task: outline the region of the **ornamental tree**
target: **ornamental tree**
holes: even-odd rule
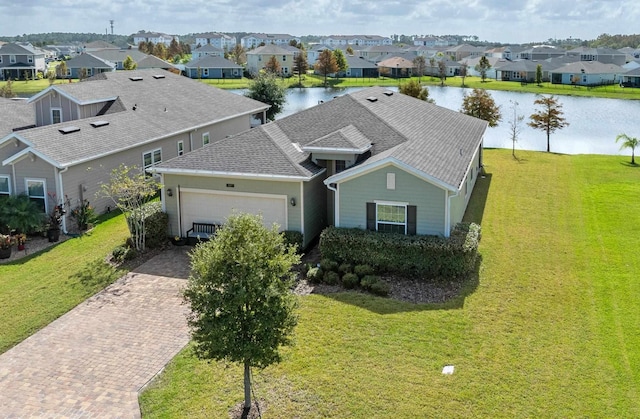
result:
[[[282,85],[274,74],[267,72],[259,74],[252,80],[250,82],[245,96],[270,105],[271,106],[266,112],[267,119],[271,121],[275,120],[275,116],[282,111],[286,100],[286,94],[285,87]]]
[[[399,89],[400,93],[420,99],[426,101],[430,103],[436,103],[432,98],[429,98],[429,92],[426,86],[423,87],[419,82],[414,79],[410,79],[409,81],[401,85]]]
[[[327,78],[328,74],[336,73],[339,69],[336,59],[334,55],[329,49],[326,49],[321,52],[317,61],[314,65],[314,69],[320,74],[324,76],[324,86],[327,87]]]
[[[532,128],[541,130],[546,132],[547,138],[547,152],[550,152],[550,134],[569,125],[569,124],[563,116],[562,106],[553,95],[551,96],[541,96],[533,102],[536,105],[540,105],[540,109],[530,116],[530,122],[527,123]]]
[[[625,134],[619,134],[616,138],[616,142],[622,141],[621,150],[626,148],[630,148],[632,152],[631,157],[631,164],[635,165],[635,149],[640,143],[638,139],[634,137],[630,137]]]
[[[193,349],[198,358],[239,363],[244,366],[244,404],[243,417],[247,417],[251,406],[251,368],[262,369],[281,360],[280,347],[292,344],[291,334],[298,321],[295,314],[296,300],[290,290],[294,277],[291,268],[301,260],[294,246],[287,246],[276,225],[269,229],[264,227],[262,217],[249,214],[233,214],[216,234],[215,238],[196,247],[191,256],[191,275],[183,295],[192,308],[188,320],[194,345]]]
[[[502,118],[500,110],[500,106],[496,104],[492,97],[486,90],[474,88],[471,94],[465,94],[460,112],[487,121],[490,127],[495,127]]]

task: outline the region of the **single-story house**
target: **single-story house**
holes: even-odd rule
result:
[[[640,67],[636,67],[622,74],[621,75],[621,85],[627,87],[640,87]]]
[[[188,77],[195,79],[199,78],[204,79],[222,79],[241,78],[243,73],[243,67],[231,61],[219,56],[204,56],[201,58],[192,60],[185,65],[185,72]]]
[[[116,64],[112,62],[98,57],[89,53],[83,53],[67,61],[66,62],[67,71],[63,78],[81,78],[82,72],[85,72],[83,78],[90,77],[105,72],[111,72],[116,70]]]
[[[361,57],[345,54],[346,61],[348,66],[345,72],[339,72],[339,77],[362,78],[370,77],[371,78],[377,78],[379,75],[379,71],[378,66],[368,61]]]
[[[626,71],[623,68],[614,64],[606,64],[595,61],[579,61],[564,65],[554,69],[549,70],[550,78],[551,82],[555,84],[565,84],[569,85],[573,84],[590,86],[608,84],[613,84],[621,80],[620,75]]]
[[[163,202],[173,234],[185,235],[194,223],[222,224],[228,216],[236,211],[262,214],[265,224],[277,223],[281,230],[294,230],[303,233],[303,246],[307,245],[328,225],[412,234],[448,236],[455,224],[461,221],[482,165],[482,145],[487,122],[479,119],[379,87],[373,87],[339,97],[300,112],[227,138],[221,138],[202,148],[164,162],[154,167],[155,172],[161,174],[164,187]]]
[[[399,78],[402,77],[411,77],[412,75],[414,65],[413,61],[400,57],[395,57],[395,56],[384,60],[377,63],[378,68],[381,75],[385,75],[389,77]]]
[[[508,63],[505,59],[493,56],[485,56],[491,66],[486,74],[486,78],[493,79],[497,79],[497,68]],[[470,57],[460,60],[459,63],[460,65],[466,62],[467,66],[467,75],[472,76],[481,77],[480,72],[475,70],[476,65],[478,65],[480,60],[482,57]]]
[[[109,181],[112,170],[122,164],[149,172],[154,166],[168,159],[202,147],[209,143],[249,129],[255,122],[256,116],[263,121],[269,105],[161,70],[135,70],[102,73],[78,83],[54,84],[28,100],[33,110],[32,128],[0,133],[0,182],[9,194],[27,193],[48,214],[54,206],[69,201],[72,207],[87,198],[100,214],[112,204],[108,199],[95,197],[101,184]],[[11,130],[25,126],[25,120],[17,120]],[[66,216],[63,221],[63,229],[67,228]]]
[[[103,49],[101,50],[94,51],[90,54],[96,57],[107,62],[115,63],[116,70],[124,70],[123,62],[126,60],[127,56],[130,56],[133,61],[137,64],[142,60],[148,56],[148,55],[136,49],[127,49],[123,50],[119,49]]]
[[[549,81],[549,70],[550,66],[547,61],[517,60],[519,61],[509,61],[501,63],[498,68],[495,68],[495,78],[504,81],[516,81],[520,82],[527,81],[531,82],[535,81],[538,65],[540,65],[542,70],[542,81]]]

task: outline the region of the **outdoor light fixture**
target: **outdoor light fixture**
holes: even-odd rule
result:
[[[294,197],[293,196],[290,200],[291,207],[292,206],[296,207],[294,206],[296,206],[296,201]]]
[[[173,196],[173,192],[171,188],[168,188],[166,191],[167,195],[170,197],[172,197]]]

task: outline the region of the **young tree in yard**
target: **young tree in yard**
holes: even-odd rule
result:
[[[461,87],[465,87],[465,79],[467,75],[468,69],[468,65],[466,61],[462,63],[459,68],[459,75],[461,78],[462,82]]]
[[[78,73],[78,77],[79,81],[82,81],[87,78],[88,72],[89,71],[85,68],[81,68]]]
[[[13,82],[10,78],[5,84],[4,86],[0,87],[0,97],[9,98],[13,98],[17,96],[17,95],[13,90]]]
[[[512,105],[511,108],[513,112],[513,116],[509,123],[509,130],[513,146],[512,151],[513,158],[517,158],[515,154],[515,144],[517,141],[522,128],[522,123],[525,115],[518,115],[517,108],[518,102],[514,101],[510,101]]]
[[[61,61],[56,68],[59,76],[61,78],[65,78],[67,75],[67,66],[65,61]]]
[[[302,87],[302,76],[307,73],[309,67],[307,59],[307,55],[305,51],[301,50],[294,59],[295,71],[297,72],[299,80],[299,87]]]
[[[635,148],[640,145],[638,138],[630,137],[625,134],[619,134],[616,138],[616,142],[622,141],[621,150],[626,148],[630,148],[632,152],[631,157],[631,164],[635,165]]]
[[[421,82],[421,77],[424,75],[426,67],[426,61],[424,56],[420,55],[413,59],[413,65],[417,74],[419,78],[418,82]]]
[[[333,53],[338,69],[339,72],[343,72],[344,73],[348,69],[348,65],[346,59],[342,50],[338,49],[337,49],[333,51]]]
[[[400,86],[399,91],[400,93],[420,99],[426,101],[430,103],[435,103],[433,99],[429,98],[429,92],[427,87],[422,87],[419,82],[414,79],[410,79],[409,81]]]
[[[487,73],[491,66],[486,56],[482,56],[484,57],[481,57],[477,65],[474,67],[477,72],[480,73],[482,82],[484,83],[486,79]]]
[[[171,41],[169,46],[167,50],[167,56],[169,57],[173,57],[182,53],[179,43],[177,42],[175,38],[174,37]]]
[[[167,55],[167,50],[165,44],[161,42],[158,42],[153,48],[153,55],[163,60],[165,60]]]
[[[435,73],[436,67],[436,60],[433,56],[429,58],[430,70],[430,74],[432,77]],[[432,79],[433,81],[433,78]]]
[[[444,59],[438,61],[438,74],[440,78],[441,86],[444,86],[444,83],[446,79],[447,69]]]
[[[491,95],[486,90],[474,88],[471,94],[465,94],[461,108],[461,112],[467,115],[473,116],[487,121],[489,126],[492,127],[497,126],[502,117],[500,110],[500,106],[496,105]]]
[[[266,111],[267,120],[273,121],[276,115],[281,112],[286,101],[286,93],[285,88],[279,81],[276,76],[267,72],[258,75],[249,83],[248,90],[245,96],[270,105],[272,106]]]
[[[160,186],[152,177],[148,177],[146,173],[135,167],[129,167],[125,165],[120,165],[119,167],[112,170],[109,182],[102,184],[97,195],[111,199],[115,205],[125,216],[131,239],[137,251],[145,251],[145,239],[146,233],[144,221],[144,215],[141,208],[155,196]]]
[[[47,71],[47,78],[50,86],[53,85],[56,79],[56,74],[55,70],[51,70],[51,69]]]
[[[336,61],[335,57],[329,49],[326,49],[321,52],[317,61],[314,66],[314,69],[319,73],[324,76],[324,86],[327,87],[327,78],[328,74],[332,74],[337,72],[339,68]]]
[[[346,53],[350,55],[354,55],[354,51],[352,47],[350,46],[352,45],[348,45],[346,49]]]
[[[137,64],[132,58],[130,55],[127,55],[127,56],[123,62],[122,64],[125,71],[126,70],[134,70],[137,68]]]
[[[197,358],[238,363],[244,366],[244,406],[242,417],[247,418],[251,407],[251,368],[262,369],[281,360],[280,347],[292,344],[291,335],[297,323],[296,300],[290,289],[294,278],[291,267],[301,261],[294,249],[284,244],[283,236],[278,233],[277,225],[267,230],[261,217],[248,214],[233,214],[216,234],[215,239],[197,246],[191,256],[191,274],[183,294],[191,309],[188,321],[194,343],[193,349]]]
[[[535,81],[538,86],[541,86],[542,84],[542,78],[543,74],[542,65],[540,64],[539,63],[536,67],[536,77]]]
[[[266,72],[276,75],[280,74],[281,70],[281,66],[279,62],[275,56],[271,56],[265,65],[264,68]]]
[[[553,95],[551,96],[542,96],[534,101],[534,105],[540,105],[540,109],[530,116],[530,121],[528,125],[535,129],[538,129],[546,132],[547,136],[547,152],[550,152],[550,134],[569,125],[563,116],[562,106]]]

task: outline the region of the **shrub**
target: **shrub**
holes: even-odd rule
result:
[[[379,279],[371,284],[370,287],[370,291],[374,294],[380,296],[388,296],[390,291],[390,287],[388,283],[383,281]]]
[[[371,290],[372,285],[380,280],[379,276],[373,275],[366,275],[361,279],[360,284],[363,289],[367,290]]]
[[[114,260],[118,262],[122,262],[126,260],[131,260],[135,258],[137,254],[134,248],[129,247],[125,246],[116,246],[112,251],[112,256]]]
[[[154,201],[144,205],[138,210],[142,215],[144,219],[145,233],[145,248],[157,248],[162,246],[167,242],[168,232],[168,215],[162,211],[162,204],[158,201]],[[137,212],[130,216],[137,216],[139,213]]]
[[[301,232],[297,231],[290,230],[286,230],[282,232],[285,244],[290,245],[295,245],[298,252],[302,251],[303,240],[303,236]]]
[[[477,250],[480,237],[480,226],[466,223],[457,225],[449,238],[437,236],[409,236],[355,229],[329,227],[322,232],[320,240],[320,250],[323,258],[343,263],[358,265],[368,264],[377,272],[392,272],[400,275],[451,280],[465,275],[474,269],[477,257]]]
[[[339,275],[337,272],[333,271],[328,271],[324,273],[323,281],[328,285],[336,285],[339,283],[340,279]]]
[[[338,272],[343,275],[348,273],[352,273],[352,265],[351,265],[347,263],[341,263],[338,268]]]
[[[320,267],[326,272],[330,271],[337,272],[339,267],[338,263],[332,260],[328,259],[322,259],[320,263]]]
[[[347,289],[353,289],[360,285],[360,280],[358,276],[356,274],[352,273],[346,273],[342,278],[342,282],[343,286]]]
[[[361,278],[367,275],[372,275],[375,273],[373,268],[369,265],[356,265],[354,268],[354,273],[358,275]]]
[[[307,280],[311,282],[312,283],[318,283],[322,282],[324,273],[323,272],[321,268],[317,267],[312,267],[307,271],[306,276]]]

